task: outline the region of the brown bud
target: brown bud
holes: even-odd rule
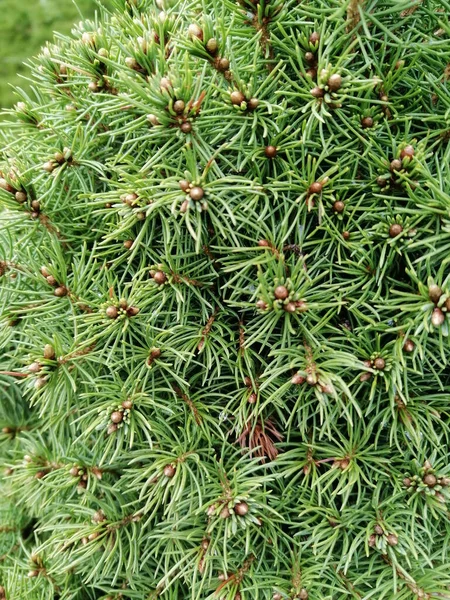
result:
[[[174,110],[177,114],[182,114],[185,109],[185,102],[182,100],[176,100],[173,106]]]
[[[270,145],[265,147],[264,152],[266,157],[271,159],[275,157],[277,153],[277,148],[274,146]]]
[[[230,512],[228,507],[226,506],[221,510],[220,515],[220,516],[222,519],[226,519],[229,518],[231,513]]]
[[[34,362],[28,366],[28,370],[32,373],[38,373],[42,368],[42,367],[39,362],[36,361]]]
[[[50,360],[51,360],[55,358],[55,351],[52,345],[48,344],[47,343],[44,347],[43,354],[44,358]]]
[[[272,600],[283,600],[283,597],[281,593],[277,592],[275,592],[272,597]]]
[[[401,234],[403,230],[403,228],[400,224],[396,223],[393,223],[389,228],[389,236],[392,238],[394,238]]]
[[[311,34],[309,37],[309,42],[314,45],[318,43],[320,39],[320,37],[319,33],[314,31]]]
[[[373,127],[374,123],[374,121],[372,117],[366,116],[368,117],[364,117],[361,121],[361,124],[364,129]]]
[[[374,368],[378,370],[382,370],[385,368],[386,364],[384,359],[380,357],[379,357],[375,359],[373,364]]]
[[[43,164],[43,170],[44,170],[50,173],[54,170],[56,166],[53,161],[47,161],[47,162]]]
[[[274,292],[275,298],[282,300],[286,299],[289,295],[289,291],[288,290],[285,286],[281,285],[275,288]]]
[[[252,404],[256,403],[257,399],[257,394],[253,392],[253,393],[250,394],[247,401],[248,401],[248,403]]]
[[[102,510],[101,509],[97,511],[96,511],[93,516],[92,519],[93,522],[98,523],[102,522],[106,520],[106,517]]]
[[[25,192],[21,191],[17,191],[15,194],[15,198],[17,202],[22,203],[24,203],[27,199],[27,195]]]
[[[164,284],[167,280],[167,278],[166,274],[162,271],[156,271],[153,276],[153,280],[159,285],[160,285]]]
[[[14,187],[9,184],[4,178],[0,178],[0,189],[2,189],[10,193],[14,193],[15,191]]]
[[[249,507],[247,503],[245,502],[238,502],[234,507],[234,511],[237,515],[241,516],[245,516],[248,512],[249,511]]]
[[[218,70],[222,72],[224,72],[228,70],[230,65],[230,61],[226,58],[224,58],[224,57],[220,59],[218,63]]]
[[[161,356],[161,349],[159,348],[152,348],[150,354],[150,355],[153,359],[158,358]]]
[[[295,385],[300,385],[304,383],[305,381],[305,377],[297,373],[291,378],[291,383]]]
[[[190,182],[186,180],[180,180],[179,182],[179,186],[182,191],[186,192],[189,190]]]
[[[171,82],[170,81],[167,77],[162,77],[160,81],[160,88],[163,89],[169,90],[172,86]]]
[[[306,380],[305,378],[307,384],[311,386],[313,386],[317,384],[317,376],[313,373],[309,373],[308,375],[307,373]]]
[[[406,339],[403,345],[403,349],[409,353],[414,351],[415,345],[413,341],[409,339]]]
[[[119,300],[119,308],[126,310],[128,307],[128,303],[126,299],[123,298]]]
[[[123,408],[128,410],[132,409],[133,404],[131,400],[128,399],[122,402],[122,406]]]
[[[386,540],[387,538],[387,542],[390,546],[394,546],[398,545],[398,537],[394,534],[388,534]]]
[[[55,288],[54,293],[55,296],[59,297],[63,297],[67,295],[68,291],[66,287],[62,285]]]
[[[69,471],[69,474],[73,477],[78,477],[79,475],[79,468],[77,466],[73,466]]]
[[[290,313],[295,313],[297,308],[295,302],[288,302],[287,304],[283,305],[283,309],[287,312]]]
[[[345,240],[349,240],[350,238],[350,232],[348,231],[344,231],[342,234],[342,235],[344,239]]]
[[[110,418],[113,423],[117,424],[123,421],[123,412],[121,411],[115,411],[111,413]]]
[[[437,480],[436,476],[430,473],[424,476],[423,481],[428,487],[433,487],[437,484]]]
[[[196,201],[200,201],[204,196],[204,189],[198,186],[193,186],[195,187],[192,187],[189,193],[191,198]]]
[[[47,383],[47,379],[44,377],[40,377],[35,380],[34,385],[35,389],[38,390],[42,389],[46,384]]]
[[[333,210],[337,212],[337,213],[341,213],[344,211],[345,205],[343,201],[338,201],[340,200],[336,201],[335,201],[333,205]]]
[[[41,479],[47,474],[43,471],[39,471],[35,474],[35,478],[37,479]]]
[[[267,309],[267,304],[266,302],[262,300],[258,300],[256,303],[256,308],[260,309],[258,310],[263,310]]]
[[[159,122],[156,116],[157,115],[152,114],[148,114],[147,116],[147,120],[154,126],[159,125]]]
[[[376,536],[372,534],[372,535],[369,536],[368,543],[369,547],[374,547],[376,544]]]
[[[135,58],[133,57],[126,57],[125,60],[125,65],[129,68],[135,70],[139,69],[139,65]]]
[[[181,124],[180,128],[183,133],[190,133],[192,130],[192,125],[190,122],[186,121]]]
[[[111,319],[116,319],[118,316],[118,308],[115,306],[108,306],[105,312],[106,312],[106,316]]]
[[[415,151],[413,146],[411,145],[407,145],[401,152],[401,156],[400,154],[401,159],[407,158],[405,157],[412,158],[414,155]]]
[[[139,314],[140,310],[139,308],[135,306],[130,306],[127,311],[127,315],[130,317],[133,317]]]
[[[408,488],[410,487],[412,482],[410,478],[409,477],[405,477],[402,482],[405,487]]]
[[[434,303],[438,302],[442,294],[443,293],[441,288],[437,285],[433,284],[428,287],[428,291],[429,297]]]
[[[123,242],[123,246],[128,250],[131,249],[133,244],[133,240],[126,240]]]
[[[108,425],[107,431],[107,435],[110,435],[117,431],[117,425],[113,423],[112,423]]]
[[[134,206],[137,199],[138,199],[138,195],[135,193],[125,194],[125,203],[131,206]]]
[[[305,53],[304,57],[306,62],[310,63],[314,63],[315,61],[315,54],[309,51]]]
[[[317,194],[321,193],[323,186],[323,184],[319,182],[313,182],[309,187],[308,191],[310,195],[311,194]]]
[[[209,540],[207,539],[203,539],[201,543],[201,546],[203,550],[207,550],[210,544]]]
[[[210,38],[206,44],[206,46],[205,46],[208,52],[213,55],[216,54],[216,53],[218,49],[218,43],[216,39],[214,38]]]
[[[315,98],[321,98],[324,96],[325,92],[323,89],[317,86],[310,90],[311,95]]]
[[[168,478],[173,478],[175,474],[176,470],[176,467],[171,464],[167,465],[166,465],[163,471],[164,476]]]
[[[258,246],[263,247],[270,247],[270,242],[267,240],[266,240],[263,239],[258,241]]]
[[[400,160],[399,159],[395,159],[391,161],[390,166],[390,170],[393,171],[397,171],[401,170],[402,166],[402,164]]]
[[[34,200],[31,202],[31,206],[34,210],[39,211],[41,207],[40,202],[38,200]]]
[[[372,376],[372,374],[368,372],[364,372],[366,373],[361,374],[359,378],[360,381],[363,382],[368,381]]]
[[[196,38],[203,39],[203,32],[201,28],[196,24],[195,25],[194,23],[189,25],[188,29],[188,33],[191,38]]]
[[[259,100],[256,98],[249,98],[251,99],[247,102],[247,106],[249,110],[255,110],[259,105]]]
[[[88,540],[91,541],[95,539],[99,536],[99,532],[92,532],[92,533],[88,535]]]
[[[341,75],[337,74],[333,74],[328,80],[327,83],[328,86],[331,91],[336,91],[341,87],[342,83],[342,79]]]
[[[245,101],[245,97],[243,93],[239,91],[233,91],[230,96],[231,101],[233,105],[241,105],[241,103]]]
[[[435,327],[439,327],[443,324],[445,320],[445,316],[441,309],[439,308],[435,308],[432,313],[431,318],[432,325]]]
[[[379,536],[384,534],[384,532],[383,528],[379,525],[377,525],[379,524],[375,525],[374,530],[375,534]]]
[[[27,575],[29,578],[33,578],[39,576],[39,571],[37,570],[30,570]]]
[[[308,594],[307,590],[304,588],[302,588],[299,593],[298,596],[299,600],[308,600],[309,595]]]
[[[349,459],[345,459],[347,458],[341,460],[339,466],[341,470],[343,470],[347,469],[350,463]]]

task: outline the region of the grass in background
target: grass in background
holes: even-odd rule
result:
[[[69,33],[73,23],[92,16],[95,10],[94,0],[77,0],[76,5],[70,0],[0,0],[1,17],[3,22],[0,38],[0,107],[10,107],[16,101],[11,84],[26,88],[28,83],[18,75],[21,73],[27,75],[27,68],[23,65],[24,61],[38,53],[45,41],[53,39],[53,31]]]

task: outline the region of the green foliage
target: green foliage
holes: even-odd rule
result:
[[[31,90],[17,90],[17,105],[4,113],[0,159],[0,456],[4,465],[0,505],[0,599],[55,600],[188,600],[405,600],[450,598],[449,328],[450,324],[450,35],[448,2],[396,0],[239,0],[115,0],[114,7],[60,35],[31,62]]]
[[[3,19],[2,32],[0,39],[0,107],[8,107],[13,105],[14,99],[12,85],[28,85],[19,75],[28,77],[28,71],[23,62],[32,54],[36,53],[54,31],[68,32],[74,20],[89,17],[94,13],[95,5],[93,0],[78,0],[76,4],[69,1],[61,2],[54,0],[48,0],[41,2],[34,0],[28,0],[18,3],[13,0],[2,0],[1,6]]]

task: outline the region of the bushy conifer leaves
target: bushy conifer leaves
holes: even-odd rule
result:
[[[32,92],[22,92],[1,128],[0,201],[0,365],[1,403],[0,598],[35,600],[201,599],[236,600],[405,600],[450,598],[449,514],[450,494],[449,417],[450,237],[450,47],[447,2],[434,1],[158,0],[116,0],[115,8],[75,27],[71,36],[57,36],[31,64]]]

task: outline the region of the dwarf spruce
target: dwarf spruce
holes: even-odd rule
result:
[[[98,8],[97,18],[76,25],[70,36],[57,35],[30,64],[31,91],[16,90],[17,104],[4,114],[0,134],[0,453],[2,465],[0,504],[0,598],[4,600],[427,600],[450,598],[450,347],[450,4],[445,0],[115,0],[114,9]]]

